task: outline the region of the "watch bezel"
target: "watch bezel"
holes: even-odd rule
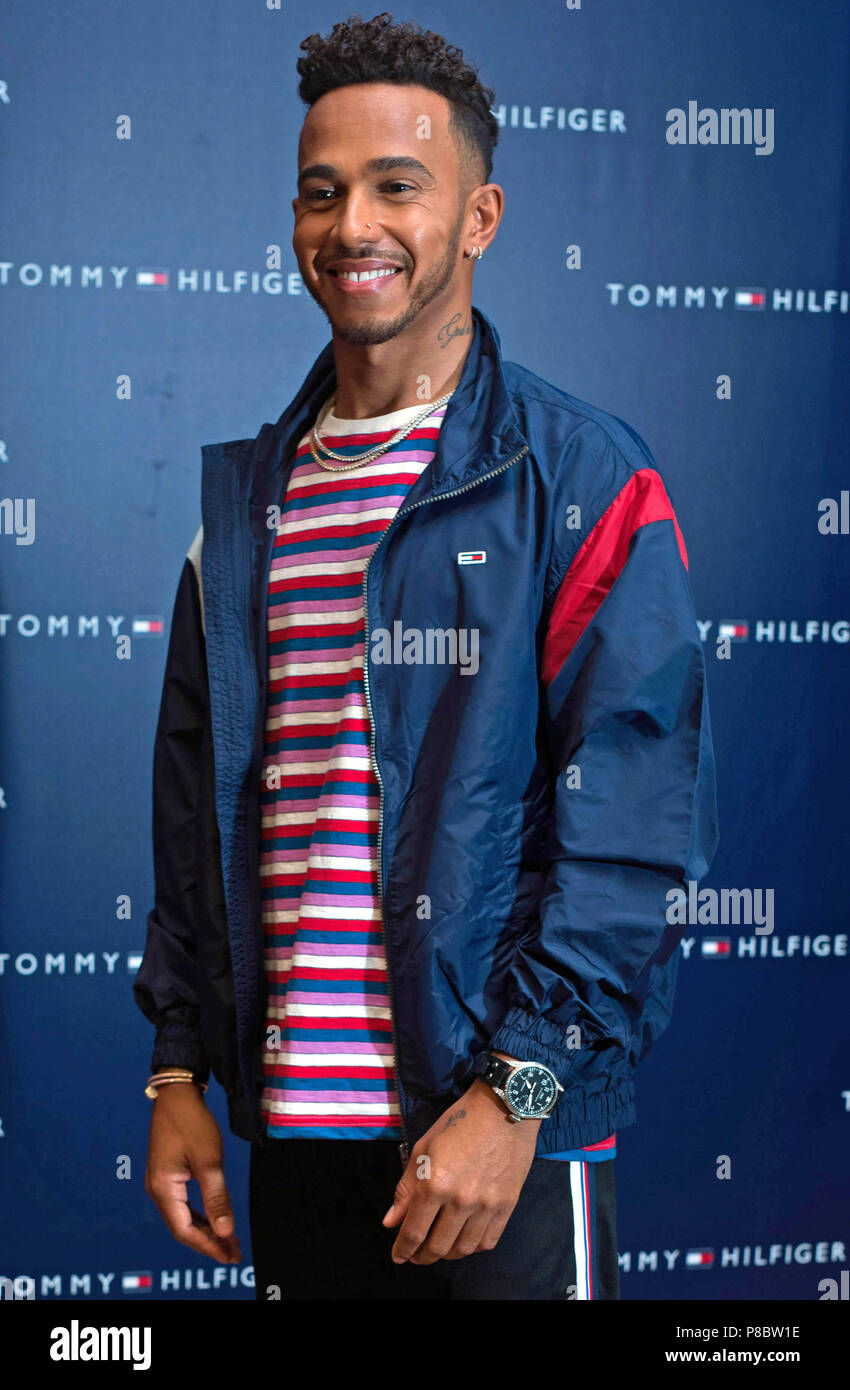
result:
[[[513,1065],[507,1078],[500,1089],[502,1097],[512,1114],[523,1120],[543,1119],[548,1117],[552,1112],[563,1089],[553,1071],[542,1063],[531,1061],[527,1061],[522,1063]],[[534,1113],[530,1113],[519,1110],[509,1097],[508,1091],[516,1076],[529,1069],[546,1072],[551,1078],[554,1086],[554,1097],[545,1110]]]

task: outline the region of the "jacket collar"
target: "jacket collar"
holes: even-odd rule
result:
[[[504,376],[498,332],[489,318],[475,306],[471,306],[474,333],[457,388],[448,403],[439,434],[434,460],[420,480],[426,495],[439,494],[470,482],[507,460],[527,443],[521,432]],[[327,344],[314,363],[293,400],[274,425],[264,425],[243,455],[244,473],[240,481],[240,496],[261,497],[292,456],[299,440],[337,384],[332,341]]]

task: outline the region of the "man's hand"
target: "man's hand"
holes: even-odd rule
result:
[[[390,1228],[403,1222],[391,1254],[396,1263],[430,1264],[439,1259],[456,1259],[495,1247],[514,1208],[534,1157],[540,1120],[509,1121],[507,1108],[484,1081],[477,1077],[463,1097],[447,1110],[416,1144],[382,1224]]]
[[[197,1087],[191,1083],[162,1085],[153,1103],[145,1189],[157,1206],[171,1234],[183,1244],[222,1263],[238,1263],[241,1259],[240,1244],[235,1234],[232,1211],[223,1171],[221,1134]],[[205,1215],[189,1207],[186,1185],[192,1177],[200,1186]]]

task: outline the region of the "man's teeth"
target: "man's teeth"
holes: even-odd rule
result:
[[[354,272],[345,270],[337,272],[339,277],[353,282],[359,282],[387,276],[397,272],[393,269],[381,269],[358,272]]]

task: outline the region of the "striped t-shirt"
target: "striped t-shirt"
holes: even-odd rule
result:
[[[373,462],[347,471],[328,472],[311,457],[309,433],[298,444],[274,544],[268,594],[268,692],[261,794],[261,903],[268,996],[261,1110],[268,1137],[403,1138],[395,1076],[390,1003],[377,877],[379,789],[370,758],[371,731],[363,678],[365,627],[363,580],[366,562],[418,477],[434,456],[445,404]],[[334,436],[333,451],[351,458],[388,439],[422,412],[419,405],[366,420],[345,420],[329,413],[321,426],[321,437]],[[551,1157],[613,1157],[613,1136],[601,1145]]]

